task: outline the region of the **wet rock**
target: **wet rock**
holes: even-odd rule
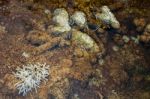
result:
[[[96,18],[97,18],[105,23],[110,25],[114,28],[116,29],[120,28],[120,24],[114,15],[107,6],[105,6],[101,7],[101,9],[102,13],[98,13],[96,14]]]
[[[54,15],[52,19],[56,26],[49,26],[49,28],[53,33],[57,32],[55,33],[60,32],[58,33],[66,32],[71,30],[71,28],[69,24],[69,16],[67,11],[63,8],[59,8],[55,10],[53,14]]]
[[[51,33],[55,35],[59,35],[63,33],[67,33],[65,32],[70,31],[71,27],[68,25],[64,26],[58,26],[52,27],[54,26],[49,26],[48,28],[50,32]]]
[[[130,41],[130,38],[127,36],[125,34],[122,38],[126,44],[127,43]]]
[[[85,33],[83,33],[74,29],[72,33],[73,33],[72,36],[72,41],[75,43],[77,43],[77,45],[84,49],[85,49],[93,53],[98,53],[100,51],[99,47],[95,41],[89,36]]]
[[[115,52],[119,51],[119,47],[118,46],[114,46],[112,48],[114,52],[115,50]]]
[[[80,27],[85,27],[87,25],[87,21],[86,16],[83,12],[79,11],[76,11],[71,17],[72,21],[77,25]]]

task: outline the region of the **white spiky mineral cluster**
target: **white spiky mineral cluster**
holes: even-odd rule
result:
[[[14,76],[20,80],[19,82],[15,84],[16,88],[19,90],[19,94],[23,94],[23,96],[27,94],[27,92],[32,91],[30,90],[35,89],[37,92],[37,89],[42,81],[46,81],[48,80],[47,78],[49,74],[49,65],[46,65],[46,63],[43,64],[39,63],[35,63],[37,64],[27,64],[25,67],[24,64],[22,68],[17,68],[15,74],[14,72]]]

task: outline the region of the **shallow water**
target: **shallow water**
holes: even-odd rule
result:
[[[10,0],[0,0],[0,73],[0,99],[150,99],[150,58],[149,59],[150,51],[150,29],[148,26],[150,23],[150,4],[149,0],[72,0]],[[38,62],[50,65],[49,70],[49,76],[47,77],[48,81],[44,82],[42,79],[37,92],[33,88],[24,97],[22,94],[18,94],[18,90],[15,85],[16,83],[21,81],[23,79],[16,78],[13,73],[15,73],[17,68],[30,63],[34,64]],[[61,30],[65,28],[62,25],[61,29],[59,26],[65,23],[54,22],[54,11],[58,8],[63,8],[67,11],[70,24],[71,30],[61,33],[57,31],[54,31],[56,27]],[[108,6],[111,12],[120,24],[120,28],[113,28],[112,23],[104,23],[107,21],[99,20],[96,16],[97,13],[103,14],[101,9],[104,5]],[[85,14],[86,22],[82,28],[70,20],[75,11],[81,11]]]

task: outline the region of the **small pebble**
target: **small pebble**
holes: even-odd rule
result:
[[[134,43],[139,44],[139,38],[133,37],[132,35],[131,40],[135,41],[134,42]]]
[[[117,51],[116,52],[120,49],[119,48],[118,46],[114,46],[112,47],[113,51]]]
[[[99,65],[103,65],[104,64],[104,60],[103,59],[99,59],[98,63],[99,61]]]
[[[71,18],[74,22],[75,24],[81,27],[82,27],[86,26],[87,22],[86,15],[83,13],[85,12],[77,11],[71,16]]]
[[[29,58],[30,56],[30,54],[25,52],[23,52],[22,55],[23,56],[26,58]]]
[[[45,9],[44,12],[46,14],[50,14],[50,11],[47,9]]]
[[[130,39],[128,36],[124,35],[122,39],[123,39],[125,43],[127,43],[131,40]]]

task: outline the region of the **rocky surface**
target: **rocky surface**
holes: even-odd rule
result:
[[[149,7],[150,3],[146,0],[141,2],[138,0],[116,0],[115,2],[112,0],[63,0],[9,0],[0,0],[0,72],[0,95],[1,99],[150,99],[150,89],[149,85],[150,81],[150,59],[149,57],[150,53],[149,36],[150,32],[149,25]],[[21,67],[26,64],[31,63],[33,64],[37,62],[45,63],[49,65],[49,76],[47,77],[48,81],[41,83],[39,88],[35,91],[28,92],[26,96],[19,95],[15,85],[19,81],[13,74],[16,70],[17,67]],[[112,28],[108,25],[96,19],[95,14],[100,11],[100,8],[105,5],[108,6],[119,22],[119,28]],[[57,31],[53,31],[54,27],[58,27],[60,21],[55,23],[54,22],[54,11],[58,8],[63,8],[68,13],[67,18],[67,24],[70,29],[59,34]],[[84,13],[86,17],[86,27],[82,27],[70,24],[69,17],[77,11],[80,11]]]

